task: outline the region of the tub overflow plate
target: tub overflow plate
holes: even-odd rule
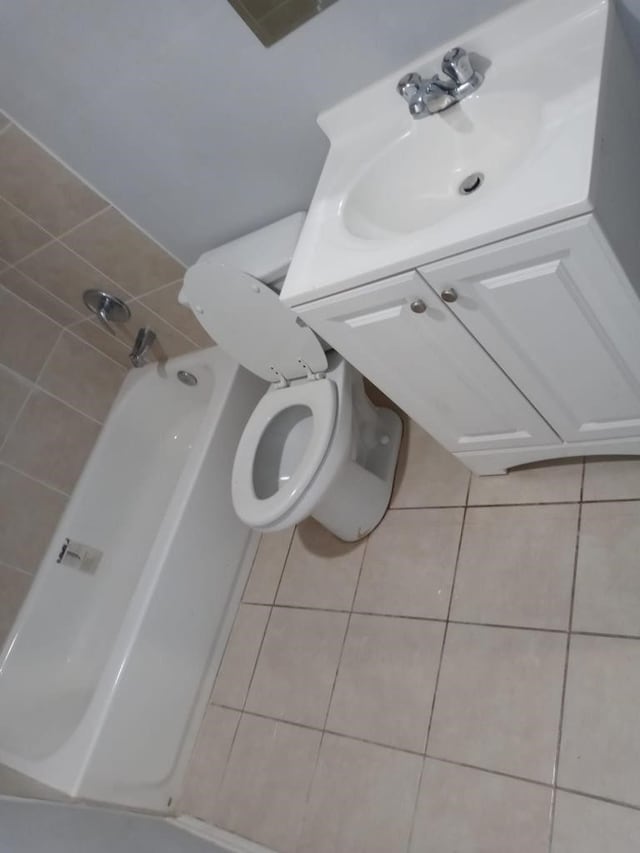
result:
[[[179,381],[186,385],[190,387],[197,385],[198,381],[197,377],[193,374],[189,372],[184,370],[177,371],[177,377]]]

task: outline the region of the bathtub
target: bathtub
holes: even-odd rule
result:
[[[216,347],[129,372],[43,559],[36,578],[0,656],[0,765],[11,775],[67,796],[162,812],[171,812],[233,617],[257,544],[257,536],[238,520],[231,505],[230,476],[237,440],[266,385]],[[195,374],[199,384],[191,388],[176,379],[179,369]],[[78,561],[77,543],[96,550],[93,561]],[[62,554],[67,537],[76,551]]]

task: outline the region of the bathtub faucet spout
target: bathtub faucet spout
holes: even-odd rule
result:
[[[148,352],[156,340],[156,334],[151,328],[145,327],[141,327],[138,332],[132,349],[129,355],[130,362],[134,368],[143,367],[146,363],[146,357]]]

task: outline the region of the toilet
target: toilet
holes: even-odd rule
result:
[[[209,335],[244,367],[270,383],[248,420],[237,446],[232,474],[232,501],[239,519],[262,533],[287,528],[310,516],[342,540],[355,541],[369,533],[383,518],[389,503],[402,431],[401,420],[394,411],[374,406],[366,396],[361,375],[334,351],[326,351],[326,346],[278,296],[304,220],[301,212],[202,255],[186,274],[178,301],[190,307]]]

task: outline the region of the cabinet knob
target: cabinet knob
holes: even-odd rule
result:
[[[425,312],[427,307],[425,303],[422,299],[415,299],[410,303],[410,307],[412,312],[420,314]]]
[[[445,288],[441,293],[441,299],[446,303],[452,303],[456,302],[458,298],[458,294],[454,288]]]

